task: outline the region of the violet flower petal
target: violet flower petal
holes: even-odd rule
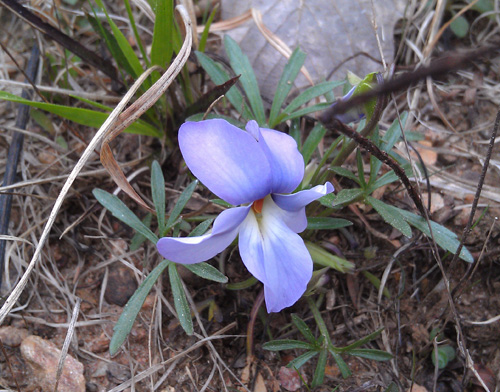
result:
[[[293,305],[303,294],[312,275],[313,263],[301,237],[292,231],[281,218],[282,214],[278,206],[273,202],[272,198],[265,198],[261,216],[258,220],[253,210],[249,213],[240,227],[239,244],[240,254],[245,265],[250,272],[264,284],[266,305],[268,312],[279,312],[284,308]]]
[[[187,122],[180,127],[179,134],[179,143],[182,154],[188,167],[195,176],[216,195],[231,204],[238,205],[255,201],[264,197],[271,192],[272,181],[271,168],[265,153],[253,136],[221,119],[214,119],[198,122]]]
[[[157,248],[160,254],[166,259],[177,263],[186,264],[193,264],[208,260],[221,252],[230,245],[237,235],[241,224],[245,219],[252,205],[248,206],[231,208],[222,212],[214,222],[212,232],[198,237],[185,237],[181,238],[167,237],[160,238],[157,244]]]
[[[334,188],[331,183],[328,182],[323,185],[318,185],[310,189],[301,191],[293,194],[285,195],[277,194],[273,194],[272,197],[275,203],[282,209],[288,211],[298,211],[313,201],[314,201],[329,193],[333,192]]]
[[[270,129],[260,128],[254,120],[247,122],[246,129],[261,145],[264,152],[271,166],[272,182],[271,193],[290,193],[299,185],[304,176],[304,163],[303,158],[298,149],[295,140],[290,136],[284,133]]]

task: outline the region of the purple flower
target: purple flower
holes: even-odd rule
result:
[[[310,255],[299,235],[307,226],[305,206],[311,202],[334,190],[330,183],[289,195],[301,182],[304,175],[304,161],[293,138],[275,130],[260,128],[254,120],[246,125],[246,132],[220,119],[198,122],[188,122],[182,125],[179,131],[179,145],[186,164],[195,176],[216,195],[230,204],[241,205],[224,211],[215,219],[211,233],[196,237],[179,238],[163,237],[157,243],[158,252],[164,257],[177,263],[190,264],[206,261],[225,250],[239,234],[239,251],[244,264],[251,273],[264,284],[267,312],[277,312],[292,305],[302,296],[312,275],[313,265]]]

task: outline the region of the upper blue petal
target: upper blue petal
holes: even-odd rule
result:
[[[246,217],[252,205],[232,208],[222,212],[216,219],[213,226],[212,233],[197,237],[188,237],[178,238],[168,237],[160,238],[156,245],[159,252],[164,258],[177,263],[188,264],[193,264],[208,260],[227,248],[236,237],[238,233],[240,225]]]
[[[269,129],[259,128],[258,124],[253,120],[247,123],[246,129],[260,144],[271,166],[272,180],[271,193],[290,193],[299,185],[304,176],[304,163],[303,158],[298,149],[297,144],[294,139],[285,133]]]
[[[187,122],[182,125],[179,131],[179,143],[182,154],[188,167],[195,176],[217,196],[234,205],[248,203],[262,198],[271,192],[272,186],[271,166],[261,146],[253,136],[221,119],[215,119],[198,122]]]
[[[299,211],[311,202],[316,200],[329,193],[333,192],[334,188],[331,183],[328,182],[323,185],[318,185],[310,189],[301,191],[293,194],[285,195],[277,194],[273,194],[272,197],[275,202],[278,206],[284,210],[289,211]]]
[[[245,265],[250,272],[264,284],[265,299],[268,312],[278,312],[284,308],[293,305],[303,294],[312,275],[313,263],[301,237],[292,231],[282,219],[281,211],[271,198],[265,198],[261,216],[258,220],[252,210],[240,226],[239,243],[240,254]]]

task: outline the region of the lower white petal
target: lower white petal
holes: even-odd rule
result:
[[[283,215],[280,208],[275,204],[271,197],[265,198],[261,216],[250,211],[244,222],[240,226],[239,244],[241,257],[248,270],[264,284],[266,304],[268,312],[278,312],[284,308],[293,305],[303,294],[312,275],[313,263],[301,237],[294,232],[283,219]]]

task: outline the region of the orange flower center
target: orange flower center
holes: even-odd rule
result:
[[[264,198],[257,200],[253,202],[252,207],[255,213],[261,214],[263,206],[264,200]]]

